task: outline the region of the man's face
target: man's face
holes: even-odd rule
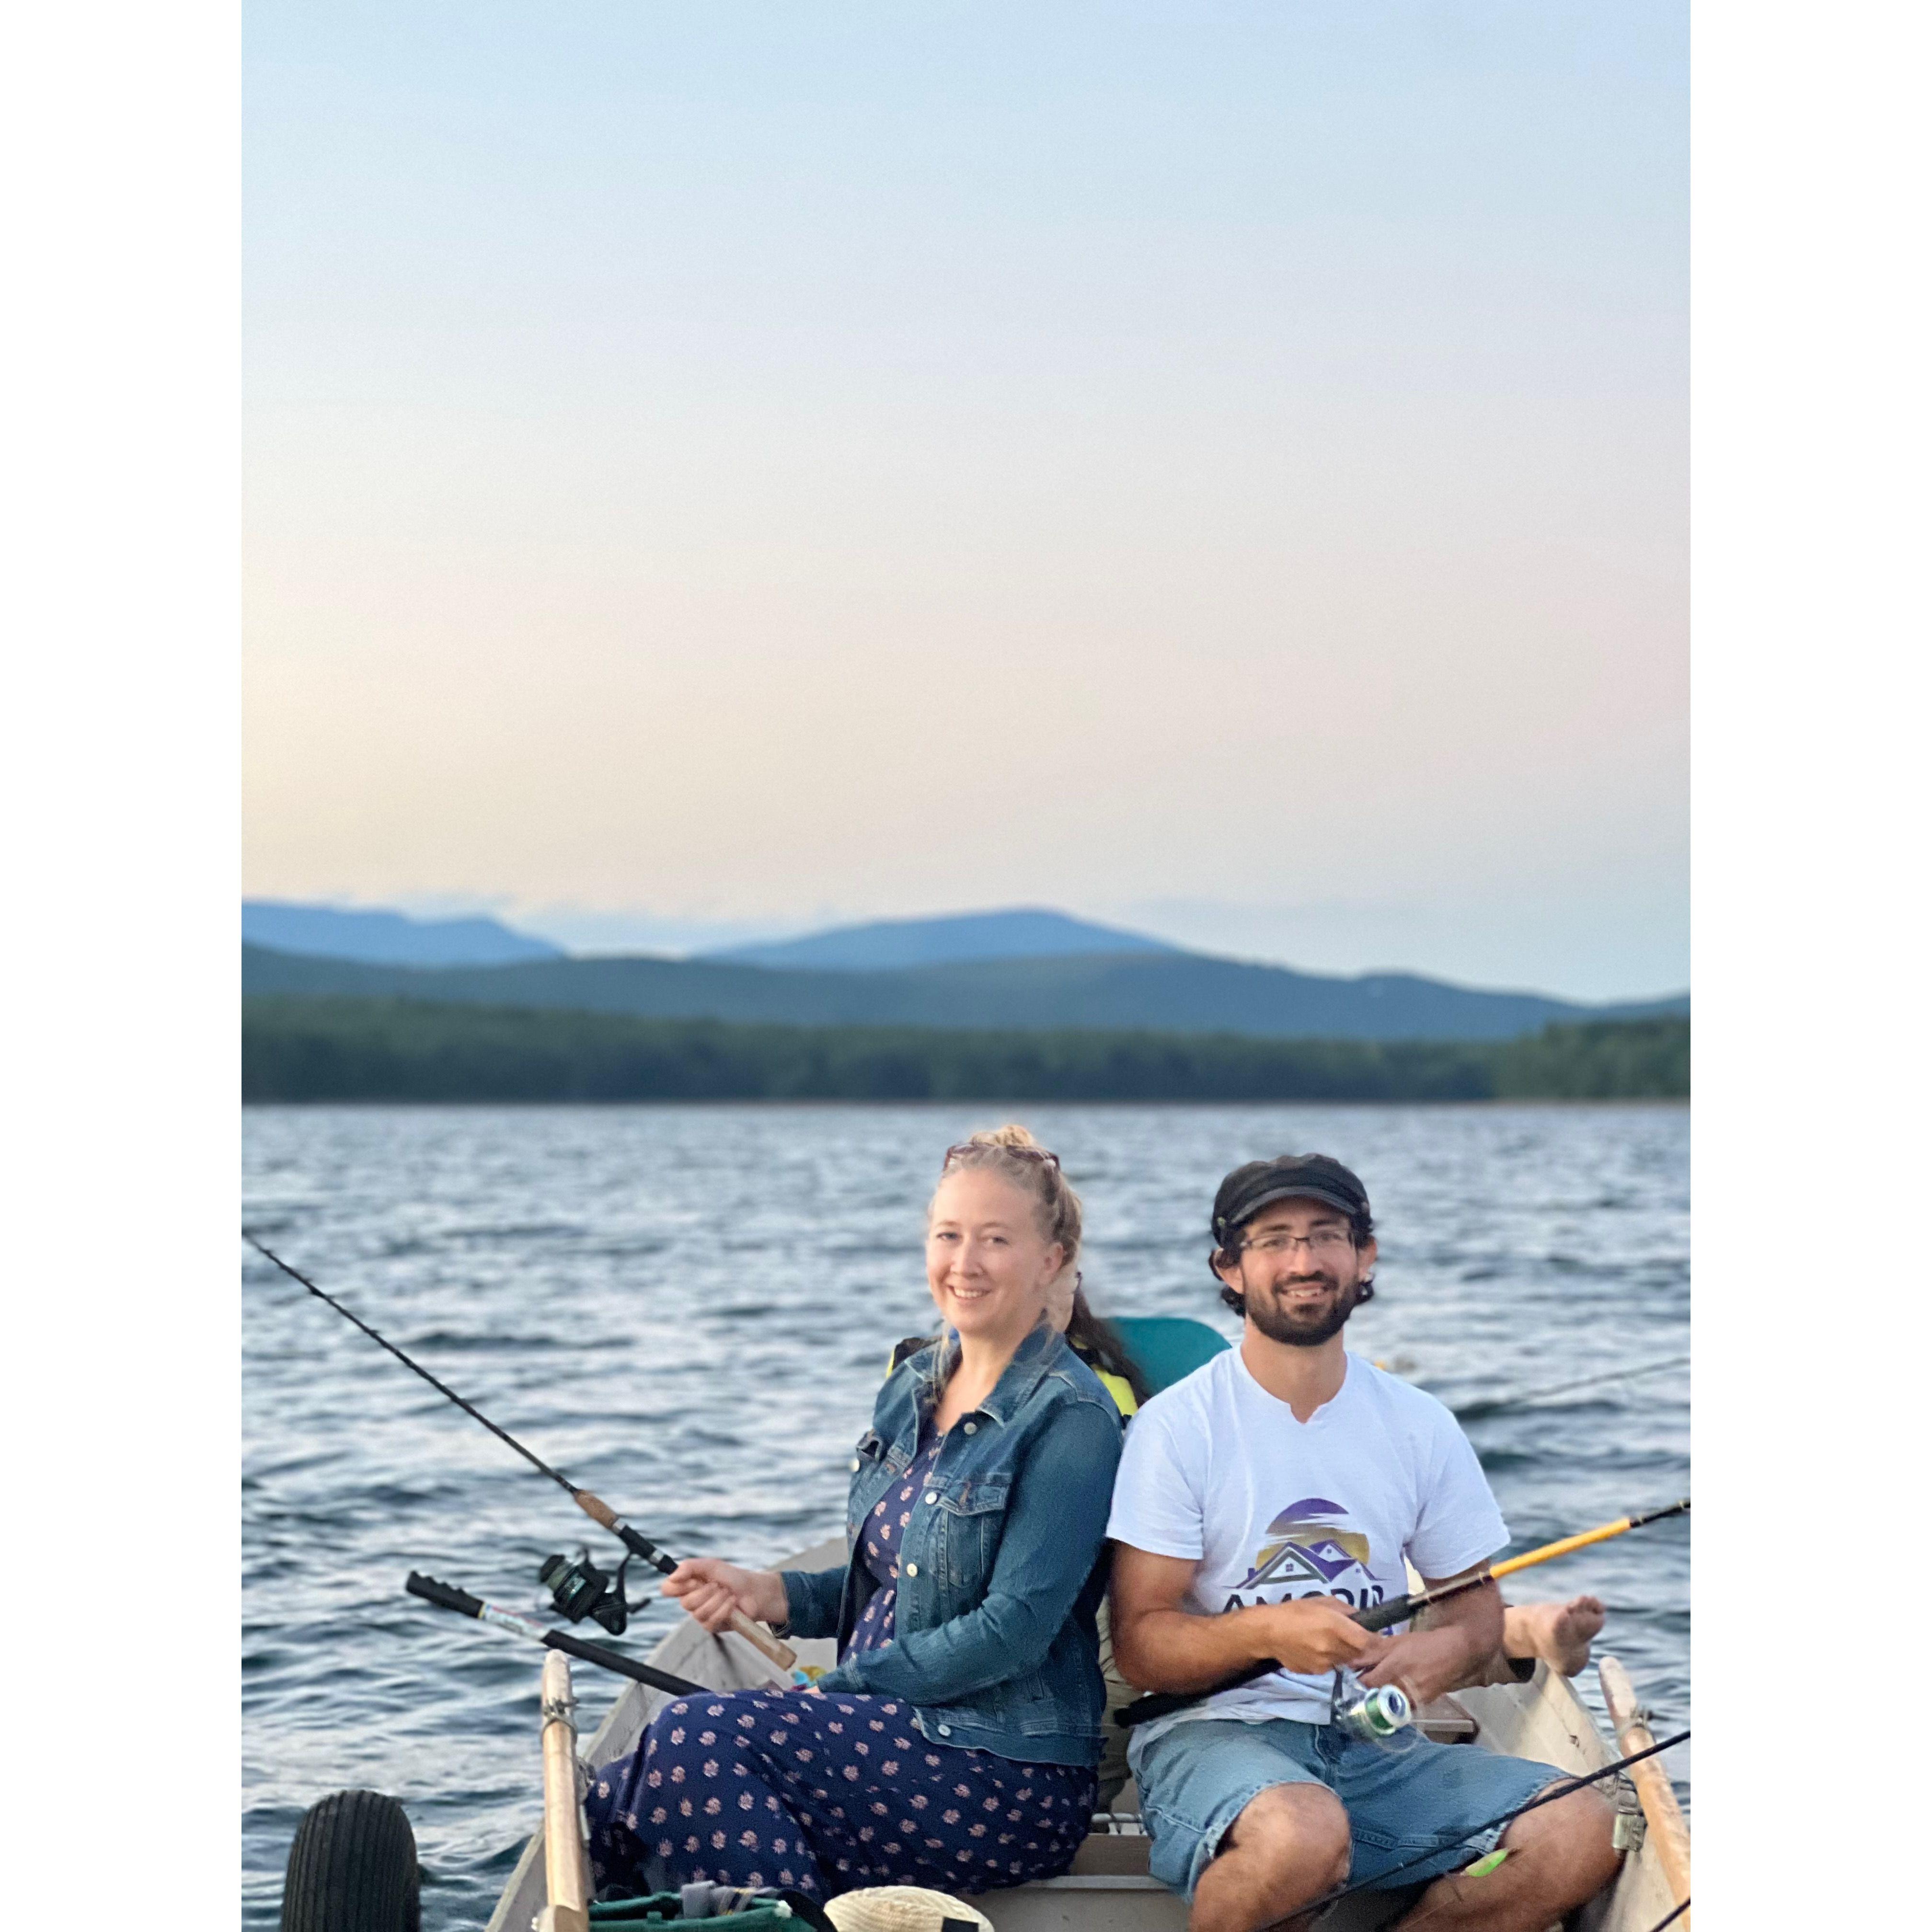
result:
[[[1216,1274],[1246,1299],[1247,1318],[1269,1339],[1292,1346],[1314,1347],[1340,1332],[1355,1304],[1360,1284],[1372,1269],[1377,1250],[1372,1238],[1358,1249],[1351,1239],[1348,1217],[1339,1210],[1310,1198],[1290,1198],[1268,1206],[1248,1221],[1239,1232],[1240,1248],[1233,1268],[1216,1267]]]

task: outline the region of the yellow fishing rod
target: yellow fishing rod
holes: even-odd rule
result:
[[[1627,1516],[1588,1531],[1560,1539],[1503,1562],[1484,1566],[1468,1576],[1389,1599],[1352,1612],[1353,1621],[1367,1630],[1380,1630],[1405,1621],[1429,1606],[1500,1580],[1502,1577],[1615,1538],[1658,1520],[1690,1512],[1690,1498],[1666,1506]],[[1190,1693],[1159,1693],[1142,1697],[1116,1713],[1114,1722],[1125,1728],[1168,1714],[1204,1699],[1252,1682],[1282,1668],[1276,1660],[1264,1659],[1205,1690]]]
[[[1468,1576],[1394,1598],[1355,1613],[1354,1620],[1367,1630],[1378,1630],[1406,1620],[1420,1610],[1504,1576],[1616,1537],[1658,1520],[1690,1512],[1690,1500],[1688,1498],[1650,1511],[1630,1515],[1590,1530],[1558,1540],[1510,1559],[1484,1567]]]

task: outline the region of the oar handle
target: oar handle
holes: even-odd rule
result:
[[[586,1490],[575,1489],[572,1495],[581,1510],[625,1543],[626,1548],[667,1576],[676,1569],[676,1562],[623,1520],[600,1498]],[[782,1672],[790,1672],[796,1664],[796,1654],[770,1631],[739,1610],[732,1612],[729,1628],[764,1654]]]

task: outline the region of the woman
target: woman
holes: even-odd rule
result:
[[[794,1888],[818,1900],[861,1886],[909,1883],[971,1892],[1063,1873],[1088,1829],[1105,1700],[1094,1620],[1105,1581],[1099,1563],[1121,1432],[1115,1406],[1058,1331],[1055,1292],[1078,1255],[1081,1208],[1057,1161],[1022,1128],[1009,1126],[950,1149],[928,1214],[927,1279],[940,1317],[957,1339],[929,1346],[900,1364],[881,1389],[852,1462],[847,1564],[823,1573],[752,1571],[710,1558],[681,1563],[663,1588],[714,1632],[737,1610],[796,1636],[837,1636],[841,1660],[809,1692],[762,1690],[684,1698],[662,1708],[628,1760],[602,1768],[586,1802],[600,1886],[649,1889],[698,1880]]]

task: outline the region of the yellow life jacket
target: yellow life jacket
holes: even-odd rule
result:
[[[1124,1424],[1137,1412],[1138,1403],[1130,1384],[1124,1377],[1102,1370],[1090,1361],[1090,1366],[1119,1412]]]

